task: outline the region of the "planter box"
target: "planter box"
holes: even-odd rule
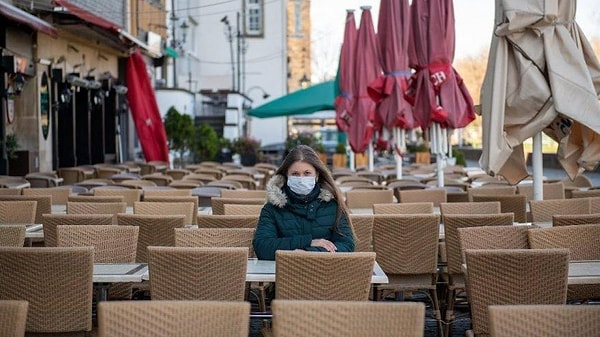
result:
[[[430,152],[416,152],[415,156],[415,160],[416,164],[431,164],[431,156]]]
[[[319,157],[322,162],[326,165],[327,165],[327,155],[326,153],[322,153],[318,152]]]
[[[333,154],[333,168],[342,168],[347,167],[347,158],[346,154],[339,154],[335,153],[337,154]]]
[[[356,153],[355,156],[355,167],[357,168],[363,166],[368,166],[368,155],[367,155],[363,153]]]

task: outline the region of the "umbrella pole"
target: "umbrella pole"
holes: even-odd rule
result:
[[[371,139],[370,143],[369,141],[368,151],[369,155],[368,162],[368,170],[371,172],[375,171],[374,170],[374,153],[373,140]]]
[[[350,148],[349,155],[349,168],[353,171],[355,171],[355,154],[350,147],[349,142],[349,140],[347,140],[347,149]]]
[[[542,139],[542,135],[539,131],[533,138],[532,166],[533,174],[533,200],[543,200],[543,170]]]
[[[443,163],[444,159],[444,155],[443,144],[440,142],[443,142],[443,137],[441,127],[438,123],[432,123],[431,129],[431,152],[436,155],[436,163],[438,183],[438,187],[444,187],[444,173],[443,175],[444,167]]]
[[[403,158],[402,156],[404,152],[405,147],[404,140],[405,135],[403,130],[399,128],[394,128],[394,136],[396,145],[394,150],[396,162],[396,179],[402,179],[402,170]]]

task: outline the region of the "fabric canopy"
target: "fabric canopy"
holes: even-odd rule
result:
[[[158,161],[169,162],[169,154],[166,133],[159,111],[154,91],[150,81],[144,60],[138,49],[128,58],[126,73],[126,80],[128,89],[127,93],[127,97],[136,128],[137,133],[143,152],[146,161]]]
[[[354,84],[354,73],[353,69],[354,65],[354,61],[355,45],[357,32],[355,19],[353,10],[349,9],[347,12],[345,26],[343,43],[341,49],[338,69],[338,73],[336,79],[339,91],[335,101],[336,113],[336,124],[339,130],[346,132],[350,127],[349,123],[353,102],[353,95],[352,91]]]
[[[522,143],[527,139],[543,131],[559,143],[558,158],[566,172],[572,179],[584,170],[592,170],[600,161],[600,106],[598,99],[600,84],[600,65],[590,45],[575,20],[576,1],[556,0],[496,0],[496,19],[488,66],[481,92],[483,130],[483,151],[480,160],[481,167],[489,173],[502,175],[513,184],[528,176]]]
[[[318,111],[329,110],[335,110],[334,104],[336,93],[335,85],[334,81],[328,81],[311,86],[306,89],[296,91],[287,95],[278,98],[256,108],[250,110],[247,115],[260,118],[265,118],[285,116],[310,114]]]

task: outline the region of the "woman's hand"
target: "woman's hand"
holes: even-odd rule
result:
[[[330,241],[325,239],[313,239],[311,242],[311,247],[321,247],[325,249],[329,252],[335,252],[337,251],[337,247]]]

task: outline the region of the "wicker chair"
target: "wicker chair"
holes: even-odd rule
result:
[[[134,203],[141,200],[142,191],[138,189],[122,189],[102,188],[94,189],[94,196],[101,197],[113,197],[118,196],[122,197],[121,202],[126,202],[127,206],[132,207]]]
[[[517,188],[514,186],[492,184],[490,185],[484,185],[480,187],[472,188],[467,188],[467,192],[469,196],[469,200],[472,200],[472,197],[476,195],[512,195],[516,194]]]
[[[213,174],[193,173],[183,177],[184,182],[185,181],[190,181],[197,182],[203,185],[213,181],[217,181],[218,179]]]
[[[20,195],[18,196],[0,196],[0,204],[6,201],[36,201],[35,219],[34,223],[42,223],[42,218],[44,214],[52,214],[52,196],[40,196],[28,195],[29,196]]]
[[[422,337],[423,333],[425,309],[422,303],[377,303],[358,301],[303,301],[281,300],[277,299],[272,302],[273,320],[273,336],[279,337],[328,336],[339,336],[352,337],[375,336],[383,337],[404,336]],[[332,319],[332,317],[343,317],[343,319]]]
[[[389,283],[380,285],[374,293],[375,300],[383,300],[391,293],[396,295],[414,291],[425,291],[431,301],[434,319],[438,322],[438,335],[443,336],[440,308],[437,293],[437,278],[438,248],[440,216],[433,214],[396,215],[375,215],[373,227],[373,248],[377,256],[377,260],[384,272],[388,275]]]
[[[472,202],[465,202],[443,203],[440,204],[440,211],[443,216],[449,214],[497,214],[501,212],[501,206],[499,202],[493,201],[488,202],[480,202],[476,203]]]
[[[393,203],[377,204],[373,204],[373,213],[376,214],[433,214],[434,212],[433,202],[415,202],[413,203]]]
[[[564,186],[562,182],[556,182],[554,183],[544,183],[542,188],[543,190],[543,200],[565,199],[565,190]],[[517,193],[519,194],[526,195],[528,201],[533,200],[533,184],[521,184],[517,186]]]
[[[248,253],[248,249],[239,247],[215,248],[173,247],[148,247],[149,255],[150,289],[152,300],[196,300],[243,301],[246,288],[245,284]]]
[[[354,235],[355,248],[354,252],[372,252],[373,250],[372,244],[373,224],[374,219],[373,215],[363,214],[350,214],[349,219],[351,223]]]
[[[526,196],[522,195],[514,194],[516,195],[472,195],[472,202],[485,202],[496,201],[500,202],[500,208],[502,213],[514,213],[515,221],[522,223],[527,222],[527,207]]]
[[[62,225],[113,225],[114,223],[112,215],[108,214],[45,214],[42,221],[44,233],[44,243],[46,247],[56,247],[58,243],[57,238],[57,226]]]
[[[0,336],[15,337],[23,337],[25,334],[25,328],[27,319],[28,303],[27,301],[10,300],[0,300]]]
[[[72,193],[71,189],[65,188],[27,188],[29,189],[23,189],[22,195],[27,196],[51,196],[51,200],[53,205],[66,205],[69,197]]]
[[[301,252],[277,250],[276,255],[276,299],[310,300],[329,300],[368,301],[375,258],[375,252],[362,252],[327,254],[312,252]]]
[[[224,211],[224,215],[260,215],[262,209],[263,209],[264,205],[252,205],[232,204],[223,204]]]
[[[190,225],[197,222],[196,221],[198,210],[192,201],[186,202],[171,202],[167,203],[159,202],[149,202],[143,201],[134,203],[134,214],[157,215],[185,215],[185,225]]]
[[[252,242],[255,230],[254,228],[199,228],[195,229],[185,228],[177,228],[175,231],[175,246],[180,247],[247,247],[249,250],[249,257],[255,257]]]
[[[94,247],[94,263],[131,263],[135,262],[136,256],[136,251],[139,228],[134,226],[80,225],[70,225],[64,226],[60,225],[56,227],[57,235],[57,247],[84,247],[89,246]],[[120,284],[112,286],[109,290],[108,297],[116,299],[130,299],[132,295],[132,285],[128,284]]]
[[[392,203],[394,202],[393,190],[350,190],[345,193],[347,206],[351,209],[372,209],[373,204]]]
[[[118,185],[120,186],[124,186],[129,188],[138,189],[143,189],[151,187],[155,187],[158,185],[154,182],[149,180],[135,179],[128,179],[130,180],[125,180],[121,181]]]
[[[518,226],[493,226],[473,227],[457,228],[458,236],[461,249],[462,263],[464,263],[464,251],[468,249],[529,249],[528,234],[529,226],[523,225]]]
[[[551,222],[554,215],[577,214],[591,214],[591,204],[589,198],[585,198],[581,199],[561,199],[539,200],[530,200],[529,202],[532,222]]]
[[[484,336],[489,334],[488,306],[498,304],[506,305],[511,304],[565,304],[567,291],[568,265],[568,250],[540,249],[499,249],[497,250],[466,250],[465,254],[468,277],[468,296],[471,309],[472,330],[466,335]]]
[[[221,197],[226,198],[261,198],[265,199],[266,197],[266,191],[264,190],[228,190],[225,189],[221,190]]]
[[[178,197],[180,196],[158,197],[150,197],[146,196],[144,199],[144,202],[163,203],[184,203],[193,202],[193,212],[190,224],[197,225],[198,205],[198,197],[194,196]]]
[[[159,173],[152,173],[154,174],[142,175],[142,180],[145,180],[153,182],[158,186],[168,186],[172,181],[173,183],[173,178],[170,176],[165,174]]]
[[[147,190],[143,190],[143,198],[150,197],[171,197],[180,196],[187,197],[192,196],[192,191],[188,189],[145,189]]]
[[[255,257],[252,241],[254,236],[255,228],[204,228],[192,229],[182,228],[180,229],[175,229],[175,245],[179,247],[244,247],[248,248],[249,257]],[[261,282],[253,285],[247,284],[248,296],[252,295],[251,288],[255,289],[257,293],[259,312],[266,312],[266,285]]]
[[[553,215],[552,220],[552,227],[566,226],[586,224],[600,224],[600,213],[593,213],[591,214],[577,214],[557,215]]]
[[[399,202],[402,203],[427,202],[433,202],[434,207],[439,207],[441,203],[447,202],[446,189],[433,188],[432,189],[410,190],[403,190],[399,191]]]
[[[600,260],[600,225],[592,224],[587,225],[566,226],[556,227],[529,229],[529,247],[538,249],[565,248],[569,250],[570,254],[569,256],[570,260]],[[600,285],[568,285],[567,301],[586,301],[590,299],[600,299]]]
[[[135,226],[139,227],[139,232],[137,244],[136,262],[141,263],[148,263],[148,257],[147,246],[175,246],[175,235],[174,229],[181,228],[185,225],[185,215],[151,215],[129,214],[117,214],[117,224],[124,226]]]
[[[0,196],[18,196],[22,195],[22,190],[24,189],[18,188],[10,188],[1,186],[1,183],[0,185]]]
[[[69,247],[90,246],[94,247],[94,263],[131,263],[135,262],[137,242],[139,229],[135,226],[92,225],[60,225],[56,227],[57,235],[57,247]]]
[[[64,167],[57,170],[58,177],[63,178],[63,185],[72,185],[76,183],[80,182],[86,179],[86,175],[85,171],[81,168],[73,167]]]
[[[451,324],[455,318],[454,313],[454,308],[457,297],[465,288],[465,281],[461,266],[462,260],[460,243],[457,228],[488,226],[512,226],[514,221],[514,216],[511,212],[485,215],[481,214],[461,215],[463,214],[450,214],[443,217],[445,237],[445,244],[447,264],[447,283],[448,281],[446,320],[447,324],[446,329],[451,329]]]
[[[72,202],[72,203],[76,202],[93,203],[118,203],[125,202],[123,195],[109,195],[105,196],[89,195],[70,195],[67,200],[67,202]]]
[[[119,213],[126,213],[127,205],[125,202],[67,202],[67,214],[106,214],[115,215]]]
[[[213,197],[212,199],[211,197],[212,214],[217,215],[224,215],[224,204],[235,204],[256,205],[265,205],[265,198],[223,198]]]
[[[201,228],[256,228],[259,218],[258,214],[254,215],[211,215],[198,215],[198,227]]]
[[[36,215],[37,201],[0,201],[0,223],[7,224],[32,224],[36,223]]]
[[[0,247],[23,247],[25,240],[26,229],[25,225],[0,225]]]
[[[564,305],[493,305],[489,307],[489,330],[492,337],[533,336],[556,337],[593,337],[598,336],[598,331],[600,331],[600,306],[596,306],[590,305],[586,306]]]
[[[570,191],[571,194],[571,198],[583,198],[596,197],[600,197],[600,189],[593,189],[591,190],[574,190]]]
[[[21,300],[29,302],[26,327],[28,333],[88,332],[92,330],[92,290],[93,268],[93,247],[80,247],[58,248],[28,247],[26,248],[0,248],[0,270],[10,270],[10,273],[0,273],[0,300]]]
[[[181,180],[185,177],[191,173],[192,172],[186,169],[166,169],[164,173],[167,175],[172,176],[170,177],[174,180]]]
[[[249,333],[250,304],[246,302],[200,301],[127,301],[123,302],[103,302],[99,304],[99,337],[148,337],[181,336],[193,337],[214,336],[247,337]]]
[[[247,175],[239,174],[227,174],[221,178],[221,180],[228,181],[234,181],[238,182],[242,184],[243,188],[250,190],[256,190],[257,188],[257,184],[256,180],[252,177]]]

